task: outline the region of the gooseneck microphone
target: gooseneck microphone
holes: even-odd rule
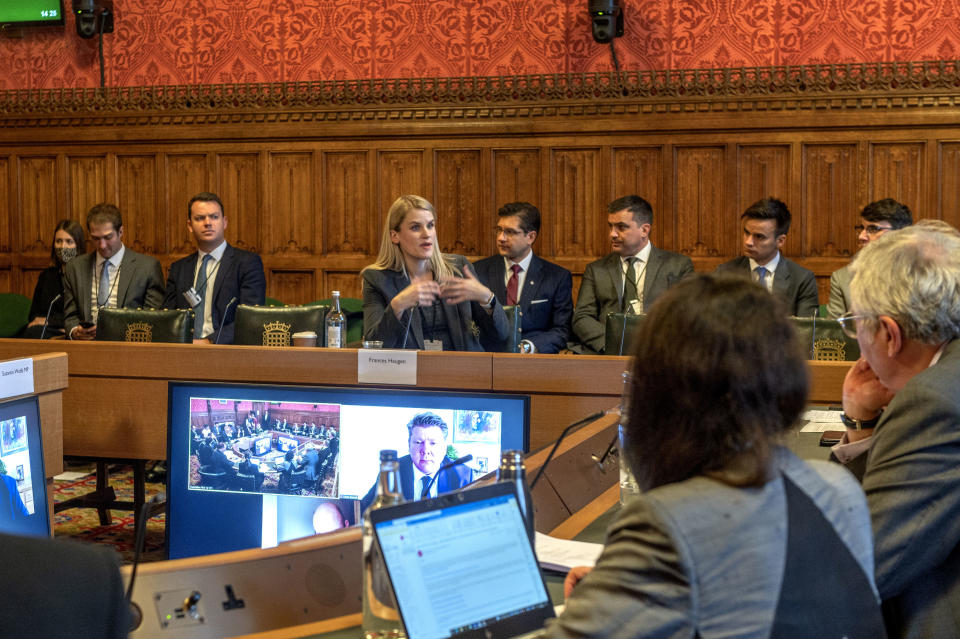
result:
[[[226,306],[223,313],[218,331],[217,332],[214,344],[219,344],[219,341],[222,330],[225,323],[225,320],[231,306],[237,302],[238,298],[235,296],[231,298],[231,299]]]
[[[421,491],[421,494],[426,493],[428,494],[440,473],[447,469],[464,464],[472,460],[474,455],[469,454],[458,458],[445,465],[441,465],[440,469],[432,477],[425,490]]]
[[[145,541],[145,532],[147,519],[153,506],[165,500],[165,493],[157,493],[151,499],[143,504],[140,510],[140,516],[136,526],[135,543],[135,554],[131,569],[131,575],[125,597],[130,614],[130,625],[128,630],[131,632],[139,627],[142,622],[143,616],[141,609],[132,602],[132,595],[139,563]]]
[[[564,429],[559,437],[550,451],[547,458],[540,467],[536,475],[530,483],[531,491],[536,485],[554,456],[560,444],[568,434],[578,427],[586,425],[608,414],[609,410],[601,410],[569,425]]]
[[[410,310],[410,314],[406,323],[401,349],[405,349],[409,334],[415,310],[419,307],[419,300]]]
[[[43,340],[45,333],[49,320],[54,305],[62,296],[62,294],[57,294],[55,298],[51,302],[48,308],[45,319],[43,328],[41,332],[40,339]]]

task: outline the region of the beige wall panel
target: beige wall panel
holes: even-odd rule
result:
[[[678,240],[671,248],[669,241],[666,247],[691,256],[710,257],[737,253],[739,234],[737,219],[725,219],[724,215],[727,192],[724,179],[725,159],[725,148],[718,146],[703,147],[674,147],[674,209],[673,218],[676,222]]]
[[[166,171],[165,199],[170,252],[176,254],[188,254],[196,249],[191,235],[187,228],[187,204],[194,195],[212,189],[212,183],[207,168],[207,157],[203,154],[165,155]],[[227,227],[227,236],[233,238],[236,232],[232,227],[234,220],[229,217]]]
[[[792,232],[788,235],[787,254],[793,257],[801,255],[830,257],[848,255],[855,248],[851,242],[851,228],[855,221],[855,212],[858,211],[859,187],[858,146],[852,144],[808,144],[803,146],[802,157],[802,213],[796,204],[789,202],[795,225],[802,231],[802,245],[799,241],[801,233]]]
[[[493,200],[489,218],[485,220],[485,232],[489,233],[490,241],[486,253],[492,254],[496,252],[495,228],[497,220],[496,211],[506,203],[521,201],[529,202],[538,208],[542,213],[541,230],[534,250],[541,254],[548,254],[553,251],[554,237],[563,230],[558,227],[556,215],[542,206],[540,193],[541,177],[541,163],[539,149],[494,149],[492,153],[493,159]]]
[[[21,156],[19,160],[19,201],[14,216],[14,228],[19,228],[18,240],[12,250],[16,251],[41,254],[49,252],[50,244],[50,233],[58,219],[58,207],[56,187],[57,181],[57,164],[55,156],[27,157]]]
[[[277,269],[269,269],[267,288],[267,296],[277,299],[288,305],[297,305],[306,303],[317,299],[315,292],[315,279],[316,275],[313,270]]]
[[[69,209],[65,214],[70,218],[78,221],[85,226],[86,215],[90,208],[99,203],[106,201],[106,179],[107,157],[103,155],[94,157],[86,156],[67,156],[68,177]],[[124,215],[126,220],[126,212],[122,211]]]
[[[483,226],[483,207],[481,167],[481,152],[477,150],[444,150],[435,152],[435,168],[434,179],[436,196],[433,203],[437,212],[437,225],[440,247],[443,252],[471,255],[482,254],[484,246],[491,243],[483,237],[491,234]]]
[[[322,182],[323,200],[323,232],[325,252],[370,254],[374,249],[376,233],[371,222],[369,192],[370,179],[368,168],[367,152],[324,153],[324,169]]]
[[[938,211],[925,215],[918,211],[914,211],[915,219],[926,217],[936,217],[938,212],[940,218],[956,227],[960,227],[960,142],[946,142],[940,144],[938,173],[940,178],[938,192]]]
[[[560,256],[598,256],[608,252],[606,216],[606,204],[603,200],[601,154],[598,148],[578,149],[552,149],[550,159],[550,203],[548,207],[556,217],[557,228],[564,231],[557,234],[554,254]]]
[[[217,183],[216,191],[224,205],[228,224],[226,235],[228,241],[238,247],[256,252],[268,252],[264,248],[268,225],[261,226],[261,211],[262,205],[260,175],[260,155],[256,153],[218,154],[216,159]],[[264,211],[264,215],[269,215],[270,211]]]
[[[892,198],[907,205],[914,212],[921,210],[923,185],[925,177],[923,172],[924,162],[924,143],[875,143],[870,145],[870,190],[869,201],[875,201],[884,198]]]
[[[157,175],[157,157],[153,155],[126,156],[121,154],[117,159],[117,204],[123,216],[124,236],[124,244],[139,252],[154,255],[167,253],[166,239],[167,231],[164,216],[159,206]]]
[[[407,194],[416,194],[430,199],[430,195],[426,191],[423,169],[423,150],[414,151],[383,151],[378,154],[378,191],[377,201],[380,207],[375,211],[371,212],[370,219],[376,221],[375,229],[376,245],[375,253],[379,248],[383,222],[391,205],[397,197]]]
[[[316,237],[317,226],[314,206],[315,180],[313,176],[312,153],[270,153],[269,157],[268,200],[263,211],[264,220],[263,229],[265,236],[264,253],[290,255],[309,254],[317,250]]]
[[[326,285],[325,289],[318,294],[318,299],[324,299],[331,296],[333,290],[339,290],[342,298],[361,298],[361,282],[359,274],[355,272],[347,272],[329,271],[325,273]]]

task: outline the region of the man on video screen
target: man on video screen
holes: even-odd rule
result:
[[[447,447],[448,426],[441,417],[430,411],[416,414],[407,425],[409,454],[399,459],[400,486],[404,497],[407,501],[426,499],[464,487],[473,481],[473,471],[465,465],[452,465],[451,460],[446,457]],[[373,500],[376,493],[376,482],[361,502],[364,511]]]

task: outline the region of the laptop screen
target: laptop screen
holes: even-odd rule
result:
[[[50,532],[40,424],[37,397],[30,397],[0,403],[0,532],[27,536],[48,537]]]
[[[515,496],[510,485],[495,484],[435,499],[406,504],[378,512],[373,521],[403,621],[410,639],[432,639],[475,636],[512,636],[539,629],[553,611]]]

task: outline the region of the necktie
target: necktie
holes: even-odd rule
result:
[[[431,477],[427,476],[423,476],[421,479],[421,490],[419,499],[424,499],[429,498],[429,492],[431,480]]]
[[[110,296],[110,280],[109,275],[110,261],[103,261],[97,294],[97,302],[99,307],[102,307],[106,305]]]
[[[206,299],[205,293],[207,281],[207,269],[210,262],[213,258],[209,253],[203,257],[200,268],[197,275],[197,281],[196,292],[201,301],[195,309],[194,338],[198,339],[202,338],[205,313]]]
[[[758,266],[755,271],[757,275],[757,282],[766,289],[767,287],[765,279],[768,272],[766,268],[762,266]]]
[[[519,280],[519,272],[523,269],[517,264],[511,265],[512,274],[507,284],[506,295],[506,305],[509,306],[516,305],[518,296]]]
[[[627,258],[628,266],[625,277],[624,286],[623,312],[632,311],[633,307],[632,301],[639,301],[636,280],[636,273],[635,264],[638,258],[634,257]]]

